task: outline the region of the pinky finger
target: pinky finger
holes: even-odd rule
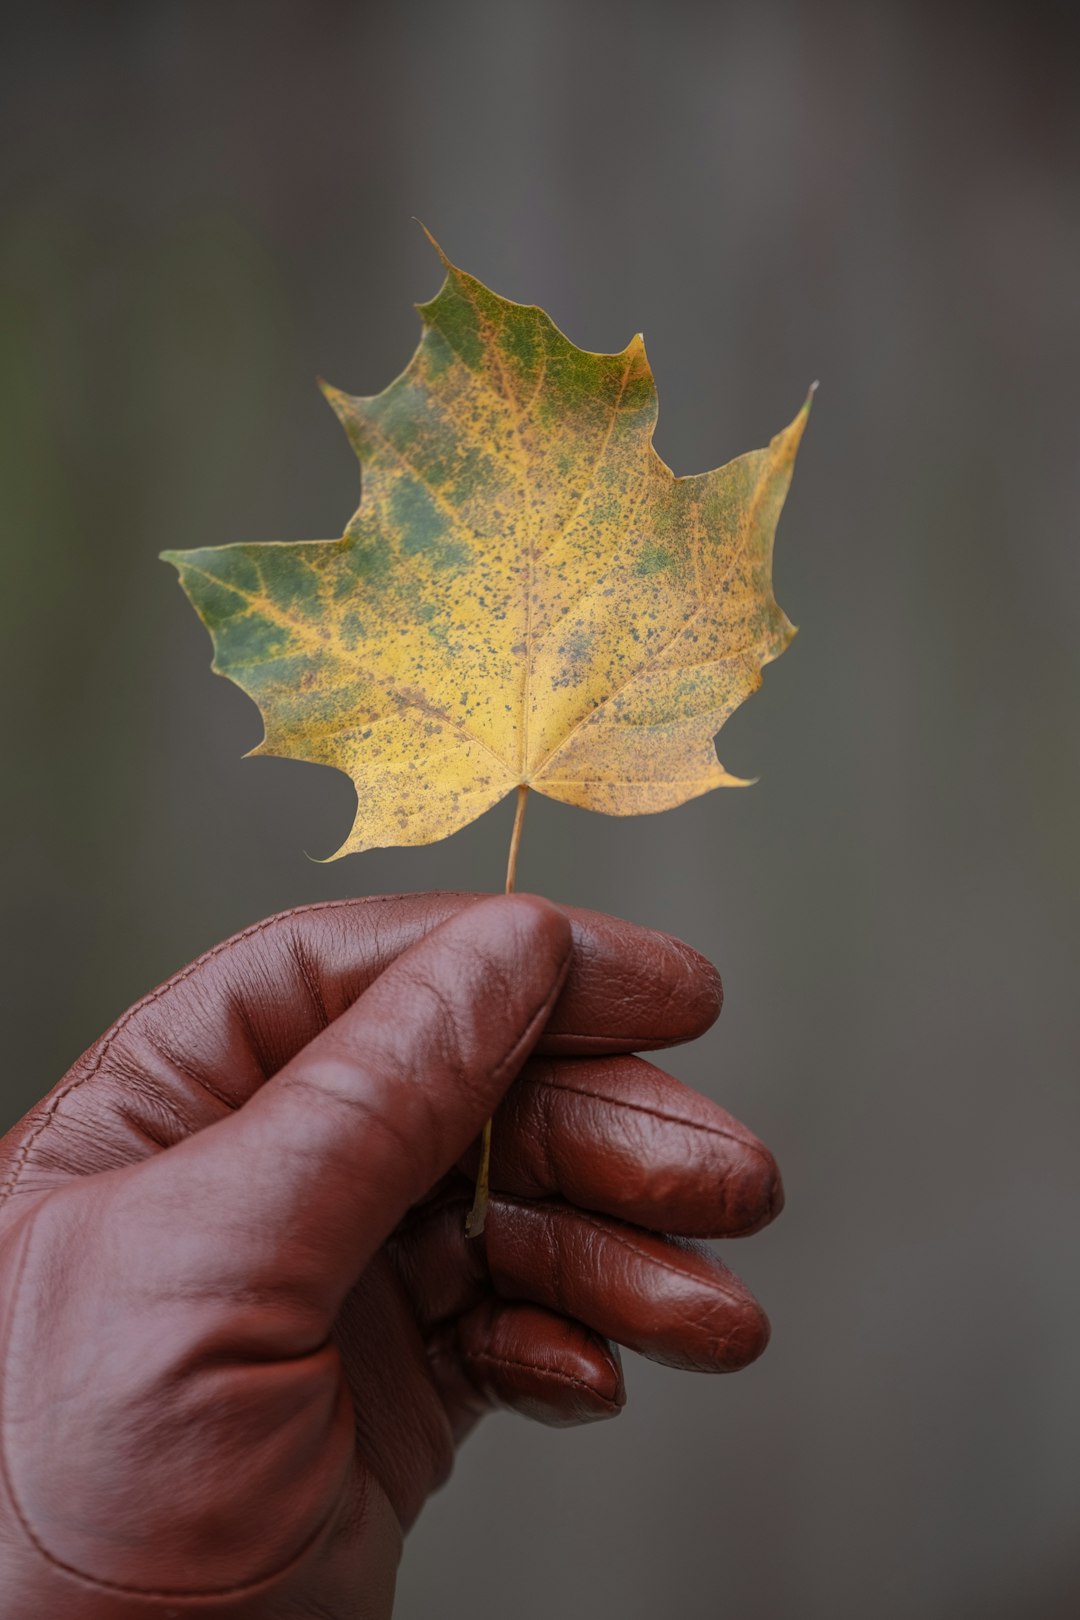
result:
[[[625,1404],[625,1390],[618,1348],[577,1322],[533,1304],[487,1299],[463,1316],[440,1327],[429,1340],[427,1352],[457,1440],[461,1440],[484,1412],[496,1408],[510,1409],[549,1426],[567,1427],[616,1416]]]

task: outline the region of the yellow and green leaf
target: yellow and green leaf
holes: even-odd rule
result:
[[[710,473],[677,479],[654,451],[657,393],[640,335],[617,355],[592,354],[572,345],[542,310],[501,298],[444,259],[446,278],[436,298],[421,306],[423,337],[406,371],[377,397],[358,398],[325,388],[362,464],[362,500],[342,538],[330,541],[255,543],[165,553],[214,640],[214,668],[250,694],[264,715],[265,737],[255,751],[332,765],[350,775],[359,797],[355,823],[338,855],[378,846],[429,843],[452,833],[521,785],[572,804],[620,815],[664,810],[717,786],[738,783],[718,762],[712,738],[795,633],[772,594],[772,542],[810,404],[770,444]]]

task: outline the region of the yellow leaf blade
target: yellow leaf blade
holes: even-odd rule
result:
[[[772,542],[810,402],[770,445],[704,475],[676,479],[652,448],[657,393],[640,336],[615,356],[577,350],[543,311],[500,298],[444,259],[447,276],[436,298],[419,307],[425,329],[411,364],[381,395],[362,399],[324,388],[362,463],[364,496],[341,541],[239,545],[167,554],[215,642],[215,666],[259,704],[267,734],[257,750],[334,766],[350,775],[358,795],[355,823],[339,854],[380,845],[430,842],[454,832],[520,784],[577,805],[622,815],[664,809],[720,785],[739,785],[717,762],[712,737],[795,633],[771,591]]]

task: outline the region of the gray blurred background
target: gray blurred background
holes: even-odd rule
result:
[[[728,1002],[718,1029],[670,1063],[768,1139],[785,1170],[789,1209],[774,1229],[726,1253],[767,1304],[775,1330],[766,1358],[738,1378],[708,1381],[632,1363],[629,1408],[617,1424],[557,1435],[506,1417],[488,1422],[410,1540],[399,1589],[402,1619],[1055,1620],[1080,1613],[1080,1386],[1078,1358],[1078,591],[1080,587],[1080,33],[1066,5],[457,0],[452,4],[142,2],[12,7],[3,55],[0,446],[5,674],[5,1126],[135,997],[218,939],[272,910],[332,895],[501,884],[511,804],[441,845],[313,865],[348,829],[353,791],[336,772],[240,755],[261,735],[254,706],[209,671],[209,642],[157,551],[241,539],[333,538],[354,509],[359,470],[313,379],[375,393],[406,364],[439,273],[416,213],[462,265],[511,298],[541,303],[580,346],[613,351],[643,328],[661,393],[658,449],[678,473],[700,471],[767,441],[822,379],[777,547],[777,594],[802,634],[721,738],[724,764],[761,782],[652,819],[610,820],[537,799],[529,813],[522,886],[678,932],[721,965]]]

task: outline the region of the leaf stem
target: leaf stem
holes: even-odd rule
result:
[[[509,851],[505,887],[505,894],[514,893],[517,862],[521,839],[529,788],[526,784],[519,784],[517,791],[517,802]]]
[[[483,1233],[489,1200],[492,1123],[490,1118],[485,1124],[482,1137],[480,1161],[472,1206],[466,1219],[466,1238],[477,1238]],[[517,801],[509,851],[504,893],[509,894],[515,891],[516,870],[529,789],[526,784],[518,784]]]

